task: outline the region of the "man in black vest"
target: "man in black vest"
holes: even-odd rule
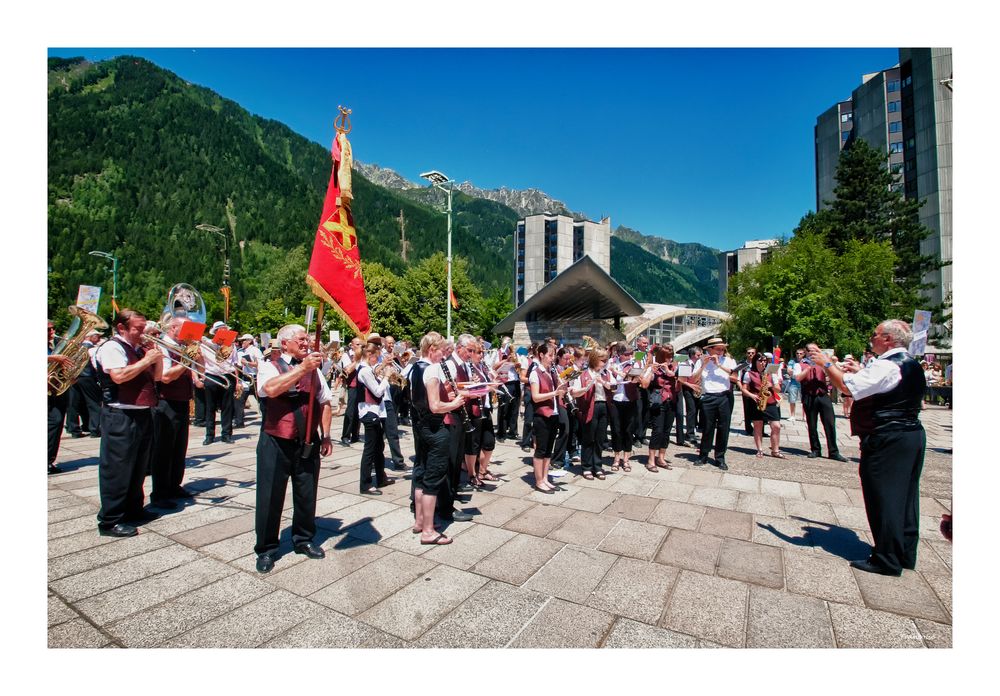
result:
[[[828,356],[817,346],[810,346],[810,358],[825,369],[835,388],[855,399],[850,421],[853,434],[860,436],[861,458],[859,471],[867,515],[875,544],[868,560],[850,562],[851,566],[863,571],[899,577],[903,568],[913,569],[916,563],[919,523],[919,480],[924,460],[926,437],[919,416],[925,381],[919,365],[905,350],[913,337],[909,324],[898,320],[888,320],[879,324],[871,338],[872,349],[879,358],[864,368],[851,359],[841,371],[836,356]]]
[[[277,332],[284,353],[275,361],[262,363],[258,373],[258,392],[267,398],[267,408],[257,447],[256,542],[254,550],[257,554],[256,568],[259,573],[268,573],[273,567],[278,548],[283,505],[288,482],[291,477],[293,501],[292,540],[295,552],[313,559],[325,558],[325,552],[312,542],[315,535],[315,512],[321,456],[326,457],[333,451],[330,433],[332,417],[332,394],[319,369],[325,359],[322,353],[310,351],[309,337],[302,325],[286,325]],[[310,398],[313,398],[312,428],[307,424]],[[311,432],[310,444],[305,443],[306,432]]]
[[[134,310],[122,308],[114,320],[117,335],[100,347],[96,355],[98,381],[102,389],[101,441],[99,467],[99,481],[101,508],[97,516],[100,535],[119,537],[133,536],[138,533],[132,523],[145,521],[151,516],[143,510],[144,497],[143,484],[151,453],[152,431],[152,409],[158,402],[155,384],[162,376],[163,363],[160,351],[142,344],[147,318]]]

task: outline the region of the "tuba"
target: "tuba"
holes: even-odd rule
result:
[[[78,306],[71,306],[67,309],[74,317],[66,338],[57,345],[53,353],[69,357],[72,361],[72,366],[68,368],[54,362],[48,365],[47,383],[49,396],[55,396],[65,393],[86,367],[89,360],[88,350],[82,345],[84,338],[95,330],[103,330],[109,326],[106,321],[90,311]]]

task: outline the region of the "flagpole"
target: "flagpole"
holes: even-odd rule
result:
[[[305,441],[307,445],[311,443],[311,438],[313,425],[315,397],[313,390],[321,385],[313,385],[315,379],[310,380],[309,400],[307,410]],[[319,305],[315,343],[315,351],[319,352],[321,349],[321,336],[324,307],[325,303],[321,300]]]

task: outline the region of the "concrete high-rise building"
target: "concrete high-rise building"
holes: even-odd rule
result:
[[[718,255],[719,269],[719,292],[720,304],[725,308],[729,281],[732,276],[749,266],[761,263],[771,252],[772,248],[778,245],[779,240],[775,239],[745,241],[743,248],[722,252]]]
[[[538,214],[529,216],[519,221],[516,226],[514,250],[515,254],[513,293],[515,307],[520,306],[559,274],[585,255],[589,256],[605,273],[610,274],[610,217],[595,223],[589,220],[575,221],[570,216],[560,215]]]
[[[898,65],[862,77],[862,83],[853,91],[851,99],[839,102],[818,117],[815,130],[816,185],[817,211],[829,206],[825,203],[834,199],[835,175],[840,152],[847,143],[858,138],[885,152],[887,165],[900,178],[893,186],[908,198],[923,202],[918,219],[933,232],[922,244],[922,252],[947,263],[951,261],[952,141],[951,87],[952,69],[951,48],[902,48]],[[951,270],[950,264],[924,278],[933,286],[928,292],[928,305],[937,304],[951,295]]]

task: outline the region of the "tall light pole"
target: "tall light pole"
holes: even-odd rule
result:
[[[224,321],[228,323],[230,310],[230,291],[229,287],[230,267],[230,262],[228,250],[228,237],[224,232],[224,228],[203,223],[203,224],[196,225],[196,229],[211,232],[221,237],[223,241],[223,254],[224,258],[223,279],[223,285],[221,292],[225,298],[224,313]]]
[[[452,195],[454,182],[444,174],[436,170],[432,170],[419,175],[423,178],[431,182],[434,187],[446,192],[447,196],[447,286],[446,309],[447,313],[446,326],[447,339],[451,339],[452,281]],[[445,187],[445,183],[451,186]]]
[[[112,266],[111,270],[113,277],[112,304],[112,320],[114,315],[117,310],[117,304],[116,300],[117,296],[117,279],[118,259],[108,252],[100,251],[90,251],[88,255],[104,258],[111,261]]]

